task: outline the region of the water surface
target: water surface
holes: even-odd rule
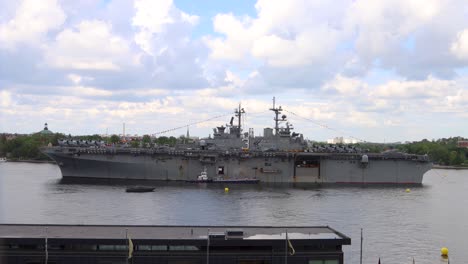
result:
[[[328,225],[352,238],[352,246],[344,246],[346,263],[359,263],[360,239],[360,229],[364,229],[364,252],[363,263],[377,263],[380,256],[382,263],[412,263],[413,256],[417,263],[446,263],[440,256],[440,247],[449,247],[451,263],[464,263],[468,258],[467,242],[468,228],[468,170],[432,170],[425,174],[422,187],[412,187],[409,193],[405,192],[406,187],[369,187],[283,188],[252,185],[229,185],[230,191],[225,194],[224,186],[204,184],[159,184],[153,193],[125,193],[126,186],[134,183],[85,182],[64,183],[57,165],[49,164],[8,163],[0,163],[0,223],[82,224],[203,225],[292,225],[303,226]]]

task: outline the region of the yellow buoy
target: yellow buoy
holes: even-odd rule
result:
[[[441,247],[441,256],[446,257],[448,256],[448,248],[447,247],[443,247],[442,249]]]
[[[408,193],[411,191],[408,187],[406,190],[407,194]]]
[[[224,190],[225,192],[229,192],[229,188],[226,187]]]

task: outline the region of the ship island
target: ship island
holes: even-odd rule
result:
[[[292,132],[293,128],[284,114],[281,106],[277,107],[274,100],[271,110],[274,114],[274,128],[265,128],[262,136],[255,136],[252,129],[245,133],[241,125],[245,110],[239,105],[229,123],[213,129],[213,135],[190,143],[179,143],[174,146],[165,145],[148,148],[133,148],[117,145],[109,145],[63,139],[59,141],[59,145],[45,147],[40,150],[58,163],[63,179],[80,178],[197,182],[203,176],[202,182],[247,182],[271,184],[324,184],[343,185],[348,184],[421,185],[424,174],[432,168],[432,164],[427,155],[416,155],[393,151],[378,153],[371,153],[367,150],[353,147],[332,147],[310,146],[304,138],[303,134]]]

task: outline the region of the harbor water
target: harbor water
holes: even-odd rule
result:
[[[126,193],[126,188],[136,183],[126,182],[62,182],[59,168],[53,164],[39,164],[3,162],[0,166],[0,223],[57,224],[117,224],[140,225],[267,225],[314,226],[328,225],[352,238],[352,246],[344,246],[345,263],[359,263],[360,253],[360,233],[363,228],[363,263],[377,263],[380,257],[382,263],[412,263],[414,257],[415,263],[448,263],[440,255],[440,249],[447,246],[451,263],[465,263],[468,258],[467,242],[468,230],[468,170],[432,170],[425,174],[422,187],[396,187],[337,187],[285,188],[256,185],[228,185],[185,183],[174,184],[154,183],[155,191],[148,193]]]

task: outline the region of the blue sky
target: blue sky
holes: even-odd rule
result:
[[[0,0],[0,132],[32,133],[41,129],[46,121],[51,130],[68,134],[121,133],[123,122],[131,134],[151,134],[221,115],[227,117],[191,126],[191,135],[208,136],[212,127],[227,123],[234,108],[240,101],[246,110],[245,129],[254,128],[256,135],[272,125],[271,100],[274,95],[279,105],[298,116],[288,114],[297,132],[310,139],[321,140],[342,136],[380,142],[416,140],[458,136],[468,137],[468,33],[467,2],[459,0],[437,1],[372,0],[350,1],[278,1],[268,0],[248,1],[127,0],[115,1],[20,0],[15,2]],[[184,134],[186,130],[175,130],[167,134],[176,136]],[[316,124],[323,124],[334,129],[325,129]]]
[[[255,1],[249,0],[229,1],[207,0],[200,1],[180,0],[174,1],[174,5],[181,9],[190,14],[195,14],[200,16],[200,20],[198,24],[193,30],[192,35],[195,39],[207,35],[214,34],[213,27],[213,18],[219,13],[231,13],[237,16],[248,16],[255,17],[255,9],[254,7]]]

